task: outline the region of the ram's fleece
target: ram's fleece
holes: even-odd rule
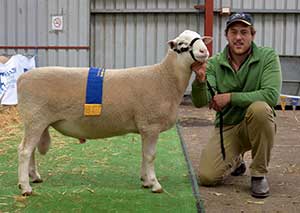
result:
[[[24,137],[18,148],[19,160],[19,187],[24,195],[32,195],[32,189],[29,183],[29,177],[35,182],[43,182],[37,170],[34,154],[37,147],[41,154],[45,154],[49,148],[50,140],[48,129],[50,125],[63,134],[71,137],[92,139],[109,137],[131,133],[140,133],[142,140],[141,180],[144,187],[151,187],[153,192],[163,192],[162,188],[155,175],[154,164],[157,140],[160,132],[170,129],[176,122],[178,108],[191,76],[191,66],[196,60],[200,62],[206,61],[209,55],[205,43],[211,41],[211,37],[201,37],[195,32],[186,30],[175,39],[168,42],[170,47],[166,56],[160,63],[154,65],[124,69],[107,70],[105,74],[103,93],[102,113],[100,117],[83,116],[83,108],[85,101],[85,94],[88,68],[43,67],[24,73],[18,80],[18,108],[24,123]]]

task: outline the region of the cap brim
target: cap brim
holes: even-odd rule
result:
[[[239,21],[244,23],[250,26],[253,25],[249,22],[241,19],[238,19],[233,22]]]
[[[242,19],[236,19],[234,20],[227,25],[227,28],[232,24],[236,22],[241,22],[247,24],[248,26],[252,26],[253,25],[249,22]]]

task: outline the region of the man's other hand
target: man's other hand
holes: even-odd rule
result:
[[[214,96],[212,101],[210,102],[209,106],[210,110],[212,108],[216,111],[220,111],[227,105],[231,102],[231,93],[225,93],[223,94],[217,94]]]

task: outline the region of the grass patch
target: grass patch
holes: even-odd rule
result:
[[[35,193],[30,197],[20,197],[20,191],[17,187],[17,147],[21,140],[22,130],[20,125],[15,125],[12,131],[0,130],[0,212],[196,212],[195,201],[188,175],[188,171],[181,148],[179,139],[175,128],[161,134],[157,145],[156,174],[165,191],[161,194],[152,194],[150,189],[143,189],[139,180],[141,156],[141,145],[140,136],[135,134],[98,140],[89,140],[84,144],[79,144],[78,140],[66,137],[53,130],[50,132],[52,140],[51,148],[45,157],[36,154],[39,171],[44,181],[40,184],[31,184]]]

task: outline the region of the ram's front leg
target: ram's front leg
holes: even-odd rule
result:
[[[163,190],[161,186],[156,177],[154,166],[154,162],[156,153],[156,146],[158,138],[159,132],[159,131],[155,132],[145,132],[141,133],[142,139],[142,157],[141,174],[141,178],[143,182],[143,187],[148,188],[152,187],[152,192],[159,193],[163,192]]]

